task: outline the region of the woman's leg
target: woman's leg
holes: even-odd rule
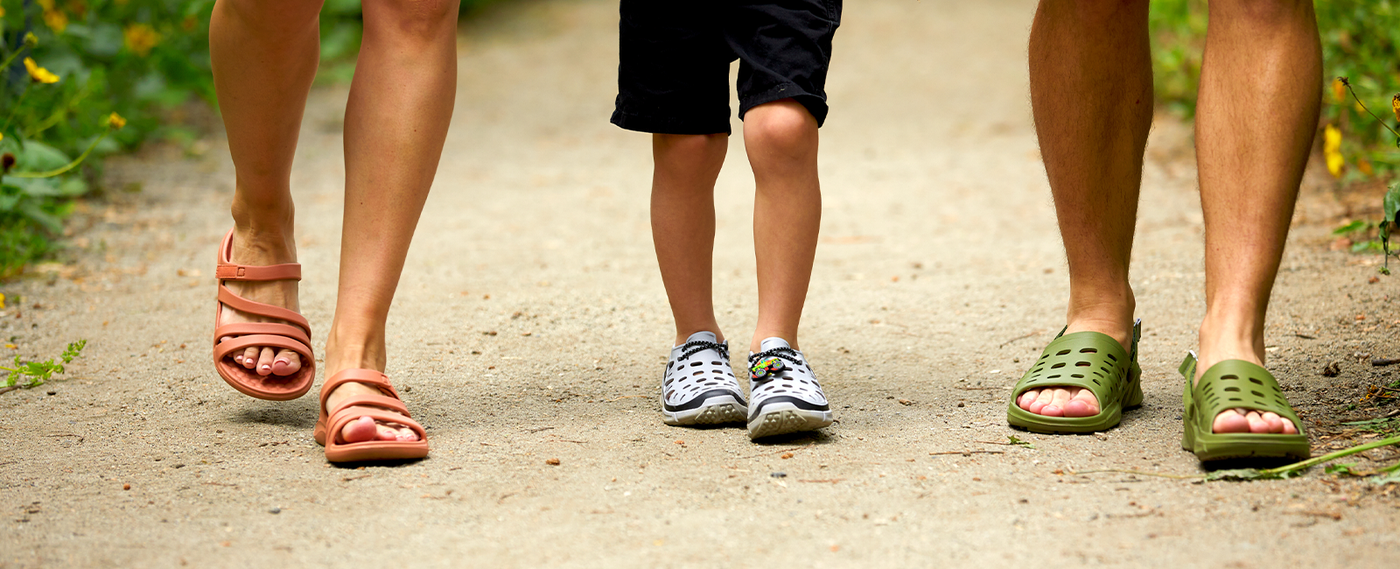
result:
[[[1271,289],[1278,270],[1296,198],[1317,123],[1321,93],[1321,51],[1311,0],[1269,1],[1216,0],[1209,3],[1210,20],[1202,72],[1196,126],[1198,166],[1205,225],[1206,315],[1199,329],[1200,363],[1197,376],[1219,361],[1237,359],[1264,365],[1264,323]],[[1289,421],[1274,414],[1234,410],[1220,413],[1214,423],[1214,432],[1298,432]]]
[[[459,3],[455,0],[378,0],[364,3],[364,35],[345,118],[346,188],[338,294],[334,320],[327,342],[325,364],[327,378],[346,368],[386,369],[385,329],[388,312],[418,220],[436,172],[453,109],[456,87],[456,26]],[[378,425],[363,419],[349,424],[342,434],[349,443],[373,438],[417,438],[409,429]],[[329,406],[351,395],[378,394],[377,390],[359,383],[346,383],[330,394]]]
[[[276,2],[272,0],[219,0],[212,11],[210,30],[210,53],[214,79],[236,173],[236,191],[231,210],[235,221],[232,261],[242,265],[268,265],[297,262],[293,230],[294,210],[290,192],[290,172],[306,98],[318,64],[319,52],[318,14],[322,2]],[[260,374],[290,375],[302,367],[298,354],[291,351],[252,347],[232,357],[241,365]],[[295,281],[256,282],[230,281],[226,285],[235,293],[251,300],[297,310],[297,286]],[[220,324],[269,320],[225,307]]]

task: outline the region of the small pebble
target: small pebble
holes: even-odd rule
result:
[[[56,395],[57,392],[53,390],[51,390],[46,392],[48,396],[49,395],[52,396],[52,395]]]
[[[783,478],[787,476],[788,475],[784,472],[774,472],[770,474],[770,476],[776,478]]]
[[[131,489],[131,485],[129,483],[127,484],[123,484],[123,490],[129,490]]]
[[[560,465],[561,461],[557,458],[550,458],[545,461],[546,465],[556,466]]]
[[[269,513],[274,514],[280,514],[281,510],[280,507],[274,507],[269,510]]]

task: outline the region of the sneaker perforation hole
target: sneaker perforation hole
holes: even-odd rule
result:
[[[1055,354],[1057,356],[1062,356],[1071,353],[1071,350],[1067,349],[1065,349],[1060,351]]]
[[[1076,367],[1091,367],[1092,365],[1090,362],[1086,361],[1082,361],[1075,363]]]
[[[1082,349],[1078,352],[1083,353],[1096,353],[1099,351],[1095,348],[1091,347],[1087,347]]]
[[[1051,368],[1052,369],[1058,369],[1064,367],[1065,367],[1065,363],[1061,362],[1061,363],[1054,364]]]

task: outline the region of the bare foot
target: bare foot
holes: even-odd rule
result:
[[[1031,389],[1024,392],[1017,400],[1017,405],[1024,410],[1044,416],[1065,417],[1092,417],[1100,412],[1099,402],[1090,390],[1076,387],[1050,387],[1042,389]],[[1130,323],[1126,328],[1109,321],[1099,321],[1084,320],[1071,323],[1065,330],[1065,334],[1086,331],[1092,331],[1106,334],[1118,341],[1124,348],[1125,352],[1130,352],[1132,344],[1132,327]]]
[[[296,262],[295,247],[290,238],[266,235],[251,237],[235,229],[230,261],[236,264],[262,266]],[[263,376],[272,375],[285,376],[294,374],[301,369],[300,355],[291,350],[252,346],[243,351],[231,353],[226,357],[242,367]],[[289,280],[260,282],[231,280],[223,282],[231,292],[250,300],[298,311],[298,282]],[[284,322],[279,320],[242,312],[224,305],[217,325],[264,322]],[[220,342],[231,340],[233,336],[219,337]]]

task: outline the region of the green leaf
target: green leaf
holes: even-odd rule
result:
[[[1365,230],[1369,224],[1363,220],[1355,220],[1338,227],[1332,231],[1332,234],[1337,235],[1345,235],[1353,232]]]
[[[20,204],[18,210],[33,221],[39,224],[52,233],[59,234],[62,232],[63,228],[61,220],[54,216],[42,210],[38,204],[31,201],[25,201]]]
[[[38,141],[26,140],[23,144],[23,148],[16,155],[15,171],[41,172],[59,168],[69,163],[71,159],[58,149]]]
[[[1383,200],[1383,207],[1385,215],[1385,219],[1392,224],[1400,224],[1400,180],[1397,181],[1391,185]]]
[[[60,181],[54,178],[21,178],[8,176],[3,179],[6,186],[15,187],[26,196],[33,197],[57,197],[63,195],[59,189]]]

